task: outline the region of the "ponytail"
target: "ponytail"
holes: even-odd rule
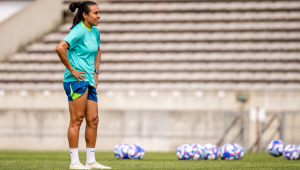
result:
[[[78,7],[78,10],[73,20],[73,24],[71,28],[69,29],[71,29],[79,23],[84,19],[83,17],[83,13],[86,13],[88,15],[90,11],[89,5],[98,5],[94,2],[90,1],[85,1],[83,2],[72,2],[69,6],[69,8],[71,12],[75,12],[75,11]]]

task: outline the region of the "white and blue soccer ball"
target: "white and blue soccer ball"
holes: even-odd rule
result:
[[[193,159],[196,160],[204,159],[204,151],[205,151],[203,146],[197,143],[195,143],[191,145],[193,148],[193,150],[194,154]]]
[[[189,145],[187,144],[182,144],[177,148],[176,153],[176,155],[179,160],[183,160],[184,156],[184,152],[183,148],[185,145]]]
[[[273,156],[277,157],[282,155],[285,147],[284,143],[280,140],[274,140],[270,142],[268,146],[268,152]]]
[[[114,154],[116,158],[121,159],[128,159],[129,157],[128,158],[128,153],[129,145],[128,145],[125,143],[120,143],[116,145],[114,150]]]
[[[214,160],[218,159],[219,150],[217,146],[213,144],[207,143],[209,144],[205,144],[204,146],[205,150],[205,154],[204,158],[208,160]]]
[[[128,155],[130,159],[143,159],[144,155],[145,157],[145,152],[143,148],[138,144],[134,144],[130,146],[128,150]]]
[[[284,158],[286,158],[288,160],[295,160],[299,158],[299,151],[296,145],[287,145],[284,149],[283,154]]]
[[[230,144],[226,144],[222,146],[221,149],[221,159],[224,160],[234,160],[236,157],[236,147],[234,145]]]
[[[188,160],[193,159],[194,155],[194,151],[192,146],[188,144],[183,144],[181,145],[177,148],[176,155],[179,160]]]
[[[232,145],[236,148],[235,159],[242,159],[244,155],[244,150],[242,146],[236,143],[235,143]]]

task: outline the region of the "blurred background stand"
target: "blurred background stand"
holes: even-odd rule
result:
[[[98,27],[101,33],[101,61],[98,91],[99,116],[100,120],[98,136],[97,150],[112,151],[115,145],[120,142],[133,143],[140,143],[146,151],[174,151],[181,143],[213,143],[218,145],[236,142],[241,144],[248,150],[266,151],[266,144],[272,139],[281,138],[287,143],[300,144],[298,121],[299,123],[300,99],[300,33],[300,1],[276,0],[247,1],[223,0],[209,1],[187,0],[182,1],[176,0],[103,0],[98,2],[101,18]],[[62,86],[64,67],[54,49],[57,45],[69,32],[74,14],[68,10],[68,5],[73,1],[45,0],[20,1],[11,8],[4,7],[5,1],[0,1],[1,7],[11,12],[10,17],[6,17],[0,24],[0,114],[0,149],[65,150],[69,147],[66,136],[69,119],[68,102]],[[265,119],[257,122],[260,128],[256,128],[256,122],[249,119],[251,108],[265,108]],[[80,149],[85,149],[83,127],[80,136]]]

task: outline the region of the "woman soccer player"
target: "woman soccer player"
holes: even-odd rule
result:
[[[98,83],[98,78],[101,54],[100,47],[100,33],[96,26],[98,25],[100,17],[98,5],[94,2],[86,1],[84,2],[74,2],[70,4],[69,9],[73,12],[78,8],[77,13],[73,20],[73,25],[69,33],[59,44],[56,48],[56,50],[62,62],[66,67],[64,75],[63,84],[65,90],[68,97],[70,114],[70,122],[68,132],[68,137],[71,159],[70,169],[89,169],[93,168],[102,169],[112,169],[109,167],[104,166],[95,161],[95,146],[97,137],[98,115],[97,94],[96,90]],[[86,119],[85,139],[86,141],[86,164],[85,166],[80,163],[78,155],[78,148],[79,132],[81,124],[84,118]]]

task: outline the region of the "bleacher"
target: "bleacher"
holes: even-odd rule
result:
[[[269,89],[290,90],[300,90],[300,33],[300,1],[290,1],[286,0],[276,1],[248,1],[226,0],[203,1],[187,0],[182,1],[174,0],[165,1],[161,0],[144,1],[140,0],[112,0],[99,3],[101,19],[98,27],[101,33],[101,49],[102,53],[99,80],[99,90],[124,89],[181,89],[244,90],[265,90]],[[61,90],[64,70],[65,69],[54,49],[70,30],[72,15],[67,9],[70,1],[65,1],[64,8],[66,22],[55,31],[44,36],[40,41],[28,44],[24,50],[9,57],[7,62],[0,63],[0,89],[17,89],[42,90]]]
[[[101,49],[102,53],[98,89],[98,109],[99,118],[97,150],[112,151],[118,142],[139,143],[148,151],[174,151],[181,143],[231,143],[235,142],[243,144],[246,151],[256,142],[256,121],[248,111],[260,108],[266,111],[265,120],[261,122],[264,135],[262,146],[272,138],[279,138],[278,130],[284,132],[286,143],[299,143],[297,124],[299,120],[300,70],[300,0],[282,0],[278,1],[256,0],[112,0],[99,0],[101,20],[98,27],[101,33]],[[67,10],[71,0],[64,0],[64,22],[53,31],[26,45],[0,63],[0,132],[2,144],[0,149],[53,150],[67,149],[66,129],[69,123],[69,111],[67,97],[64,92],[62,83],[65,68],[55,51],[55,47],[69,32],[74,14]],[[84,137],[84,128],[81,128],[79,148],[85,148]],[[22,32],[22,24],[16,23]],[[52,4],[54,0],[48,0],[48,5]],[[50,9],[60,9],[53,5]],[[51,21],[59,21],[54,16]],[[225,130],[231,126],[233,130]]]

